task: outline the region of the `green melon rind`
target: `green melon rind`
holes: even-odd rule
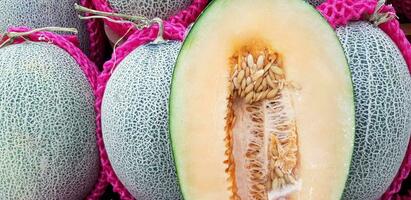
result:
[[[406,152],[411,131],[411,79],[404,59],[399,49],[389,37],[380,29],[365,21],[359,21],[337,28],[337,34],[343,44],[344,50],[349,60],[354,86],[356,125],[356,135],[352,162],[344,194],[344,199],[377,199],[386,191],[399,169]]]
[[[96,129],[93,91],[86,77],[74,59],[62,49],[52,44],[42,43],[25,42],[25,43],[7,46],[0,49],[0,199],[23,199],[27,200],[48,199],[85,199],[97,181],[99,169],[99,158],[95,133]]]
[[[118,178],[135,198],[141,200],[159,199],[164,200],[175,200],[182,199],[172,156],[169,136],[168,103],[172,72],[177,55],[181,47],[181,41],[168,41],[158,44],[150,43],[137,48],[130,53],[118,66],[108,81],[102,103],[101,116],[103,138],[109,160]]]
[[[150,19],[157,17],[164,19],[176,14],[181,10],[189,6],[192,0],[164,0],[160,3],[159,1],[135,0],[110,0],[110,6],[116,11],[120,13],[132,15],[137,16],[142,16],[146,17]]]
[[[201,27],[203,23],[206,23],[205,19],[208,15],[212,15],[213,9],[217,9],[217,5],[222,7],[225,3],[229,3],[229,0],[215,0],[210,3],[200,15],[189,31],[183,43],[182,47],[178,56],[176,62],[173,73],[172,80],[170,96],[169,105],[170,116],[169,120],[170,132],[171,143],[173,151],[173,157],[175,162],[177,175],[179,178],[179,163],[176,154],[176,146],[178,142],[178,138],[173,137],[172,133],[178,123],[174,124],[173,120],[175,117],[173,106],[174,102],[174,94],[179,90],[179,86],[173,83],[180,68],[178,67],[181,60],[184,56],[186,51],[190,51],[190,47],[195,39],[195,35],[199,28],[197,27]],[[310,7],[320,20],[327,24],[330,32],[333,32],[337,41],[341,44],[341,50],[344,51],[341,43],[337,35],[334,30],[329,24],[327,20],[317,11],[311,6],[310,2],[301,1],[301,5],[308,7]],[[353,82],[349,65],[347,57],[345,57],[346,62],[344,67],[346,75],[350,77],[351,82],[349,90],[352,95],[354,92],[353,85],[352,87]],[[182,193],[184,197],[188,197],[183,189],[185,187],[180,187]],[[354,149],[352,148],[351,152],[349,157],[352,157]],[[346,162],[351,166],[352,159]],[[180,185],[186,184],[180,179]],[[355,100],[353,95],[352,102],[353,106],[355,101]],[[352,111],[350,112],[355,113],[354,105]],[[355,116],[353,116],[353,124],[355,121]],[[347,171],[346,176],[348,178],[349,171]],[[355,141],[355,136],[354,134],[352,140]],[[342,187],[339,191],[343,191]],[[354,129],[354,123],[352,128]],[[344,189],[345,185],[342,186]],[[342,199],[343,194],[341,194]]]

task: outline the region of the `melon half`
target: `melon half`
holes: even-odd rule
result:
[[[261,199],[337,199],[341,197],[349,170],[353,147],[354,133],[354,110],[353,91],[348,64],[341,45],[334,31],[313,7],[301,0],[215,0],[204,12],[190,32],[179,55],[174,72],[170,102],[170,131],[177,172],[184,198],[188,200]]]

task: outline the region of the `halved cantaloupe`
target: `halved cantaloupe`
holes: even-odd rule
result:
[[[334,32],[324,19],[308,4],[300,0],[215,0],[206,10],[196,23],[186,39],[177,61],[173,79],[170,103],[170,130],[177,170],[183,194],[186,200],[237,199],[278,199],[284,197],[290,199],[338,199],[342,194],[349,169],[354,137],[354,109],[352,83],[348,66],[343,50]]]

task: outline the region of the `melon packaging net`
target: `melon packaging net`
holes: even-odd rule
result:
[[[15,38],[9,38],[9,35],[5,35],[2,39],[3,48],[20,48],[16,46],[22,45],[20,49],[24,52],[24,48],[36,48],[39,52],[47,51],[51,54],[54,52],[64,52],[64,55],[59,56],[69,56],[68,60],[73,60],[78,66],[88,82],[92,91],[91,97],[86,97],[92,99],[94,105],[94,94],[97,88],[97,80],[98,72],[95,65],[78,47],[79,43],[76,37],[72,35],[61,35],[46,31],[49,29],[37,30],[26,27],[10,27],[7,32],[8,33],[25,34]],[[49,195],[47,198],[55,199],[64,198],[62,199],[80,198],[95,199],[99,199],[102,193],[104,192],[106,185],[103,179],[103,174],[99,163],[97,145],[96,147],[96,162],[95,163],[90,160],[88,164],[80,169],[72,169],[71,172],[64,172],[69,175],[75,173],[86,175],[85,177],[77,177],[81,180],[70,180],[72,178],[68,178],[72,183],[78,183],[74,181],[80,181],[77,186],[80,186],[82,190],[88,190],[85,194],[79,192],[80,188],[76,189],[69,185],[67,185],[62,188],[58,184],[67,184],[67,181],[60,181],[60,183],[54,184],[53,187],[59,186],[59,194],[53,194],[49,192],[58,188],[48,188],[49,186],[45,185],[40,194],[36,193],[31,195],[40,195],[46,199],[45,195]],[[93,123],[92,130],[93,136],[95,139],[95,120],[91,120]],[[84,174],[89,167],[92,167],[92,173]],[[91,109],[83,108],[94,113],[93,105]],[[72,187],[71,191],[60,191],[60,189],[64,190]],[[66,154],[70,154],[71,150],[66,148]],[[74,119],[69,119],[66,123],[70,123]],[[89,152],[89,157],[92,157],[93,152]],[[64,166],[71,166],[68,161]],[[49,60],[48,55],[45,55],[44,58]],[[32,198],[36,196],[27,196],[27,198]],[[62,76],[61,80],[67,81]],[[76,163],[76,165],[83,164],[84,163]],[[29,186],[31,184],[28,184],[23,187]],[[67,139],[72,138],[69,135]],[[49,78],[53,78],[51,74]],[[52,123],[47,121],[44,123]],[[64,157],[65,154],[60,156]],[[67,68],[65,66],[61,68]],[[56,61],[51,61],[52,63]],[[85,119],[84,121],[89,121]],[[51,194],[55,196],[50,196]]]
[[[369,16],[375,13],[376,9],[378,10],[378,2],[373,0],[356,1],[350,0],[329,0],[317,7],[317,8],[333,27],[341,34],[342,30],[346,26],[353,23],[362,23],[361,20],[369,20]],[[411,46],[404,33],[400,28],[399,23],[396,19],[392,19],[387,22],[384,22],[380,24],[375,24],[391,38],[400,51],[407,65],[409,70],[411,70]],[[409,174],[411,166],[411,146],[408,144],[408,147],[401,165],[396,175],[391,184],[381,198],[382,199],[400,199],[402,198],[399,193],[402,184]],[[379,10],[380,13],[388,13],[395,14],[394,8],[389,5],[384,5]],[[361,158],[353,158],[357,160]],[[384,160],[381,162],[389,162]],[[408,3],[405,0],[404,3]],[[360,149],[354,149],[358,151]],[[409,141],[404,141],[408,143]],[[411,197],[402,197],[407,198]]]

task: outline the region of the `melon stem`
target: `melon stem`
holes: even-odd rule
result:
[[[91,14],[99,16],[110,17],[118,17],[122,19],[130,21],[134,23],[137,22],[141,22],[147,25],[149,20],[145,17],[141,16],[136,16],[118,13],[108,12],[100,11],[96,10],[81,6],[76,3],[75,4],[75,8],[77,11]]]
[[[83,16],[79,15],[80,20],[81,19],[87,19],[100,18],[105,19],[111,22],[120,24],[123,23],[130,23],[134,25],[137,29],[141,29],[157,23],[159,27],[159,30],[156,39],[152,43],[157,44],[165,41],[163,37],[164,31],[164,29],[163,20],[159,18],[154,18],[150,20],[148,18],[141,16],[136,16],[118,13],[100,11],[81,6],[76,3],[75,8],[77,11],[91,14],[94,16]],[[116,20],[109,17],[117,17],[123,19],[121,20]]]
[[[158,30],[157,38],[152,42],[155,44],[161,43],[165,41],[163,37],[164,31],[164,27],[163,20],[159,18],[155,18],[152,20],[152,24],[157,23],[159,27]]]
[[[379,0],[374,11],[372,15],[369,16],[369,21],[371,21],[375,26],[379,26],[379,25],[387,22],[394,19],[398,19],[398,16],[394,13],[396,12],[390,12],[382,13],[382,9],[385,3],[385,0]]]
[[[111,22],[120,24],[123,23],[130,23],[134,25],[137,29],[141,29],[153,24],[156,23],[159,25],[159,32],[157,37],[155,41],[153,42],[158,43],[164,41],[163,36],[164,30],[163,21],[159,18],[154,18],[151,20],[145,17],[141,16],[136,16],[118,13],[114,13],[95,10],[81,6],[77,4],[75,4],[75,9],[78,11],[93,14],[93,16],[83,16],[79,15],[78,17],[81,19],[87,19],[100,18],[105,19]],[[121,20],[116,20],[109,17],[117,17],[123,19]]]
[[[0,48],[1,48],[12,42],[15,38],[27,36],[34,33],[43,31],[56,32],[67,32],[71,33],[78,34],[78,30],[75,28],[56,27],[42,27],[44,28],[39,28],[33,29],[29,31],[23,32],[7,32],[3,34],[0,40],[1,40],[5,37],[8,37],[8,39],[4,41],[4,42],[0,44]]]

